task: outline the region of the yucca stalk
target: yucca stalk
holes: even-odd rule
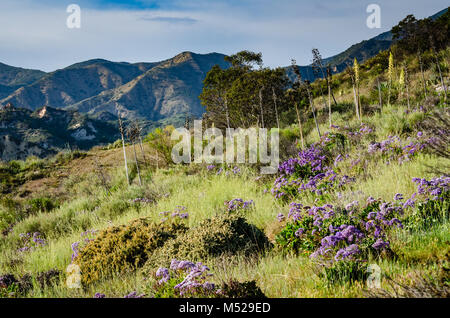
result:
[[[354,73],[354,77],[356,92],[357,102],[358,116],[360,121],[362,121],[362,110],[360,98],[360,89],[359,91],[360,85],[360,69],[359,64],[356,58],[354,58],[354,64],[353,69]]]
[[[355,113],[359,121],[360,117],[358,107],[358,101],[356,93],[356,87],[355,82],[354,69],[348,64],[347,63],[347,68],[346,70],[350,77],[352,85],[354,101],[355,109]]]
[[[404,78],[406,90],[407,99],[407,103],[408,111],[410,108],[410,104],[409,87],[409,75],[407,65],[405,65],[404,68]]]
[[[305,82],[308,96],[314,120],[316,128],[318,132],[319,138],[321,138],[321,135],[315,112],[315,109],[311,92],[310,87],[310,83],[311,82],[307,81]]]
[[[296,109],[297,118],[299,126],[300,137],[301,141],[301,148],[304,149],[304,141],[302,127],[302,123],[298,107],[297,103],[294,99],[295,111]]]
[[[331,102],[331,85],[332,75],[331,68],[329,67],[327,67],[327,74],[328,82],[327,80],[328,86],[328,99],[329,117],[329,123],[331,129],[332,123],[332,119]]]
[[[380,77],[377,77],[377,87],[378,91],[379,101],[380,111],[382,108],[382,96],[381,92]]]
[[[422,80],[423,87],[424,93],[425,100],[427,97],[427,89],[426,82],[424,74],[423,66],[422,55],[420,48],[417,53],[419,62],[420,69]]]
[[[297,96],[294,95],[296,94],[291,95],[293,96],[292,100],[294,104],[297,116],[301,141],[301,146],[303,150],[304,148],[304,142],[302,124],[300,114],[297,103]],[[296,63],[295,59],[291,59],[292,68],[297,78],[293,86],[298,88],[299,89],[301,88],[304,83],[302,79],[301,73],[299,68]],[[296,92],[296,90],[293,90],[293,92]]]
[[[404,67],[402,67],[400,71],[400,73],[398,83],[400,88],[399,95],[399,100],[400,100],[403,94],[403,89],[405,85],[405,74]]]
[[[388,92],[388,105],[390,105],[390,100],[392,84],[393,80],[394,70],[394,60],[392,52],[390,52],[389,57],[388,76],[388,81],[389,85]]]

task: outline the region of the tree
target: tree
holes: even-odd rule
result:
[[[230,116],[230,112],[228,104],[228,94],[234,80],[242,74],[242,70],[236,68],[232,68],[224,70],[215,64],[207,74],[203,82],[203,90],[199,97],[202,104],[206,107],[209,117],[213,118],[213,120],[217,127],[222,128],[224,127],[229,128],[231,127]]]
[[[258,65],[260,68],[263,64],[262,59],[262,53],[257,53],[246,50],[244,50],[230,56],[226,56],[224,59],[232,65],[232,67],[249,70],[253,69],[254,65]]]

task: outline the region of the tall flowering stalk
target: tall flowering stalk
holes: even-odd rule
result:
[[[355,75],[354,68],[350,67],[350,65],[348,65],[347,68],[347,72],[349,75],[351,79],[353,91],[354,100],[356,116],[360,119],[360,116],[358,108],[358,101],[356,92],[356,88]]]
[[[392,84],[394,72],[394,60],[392,52],[391,51],[389,57],[388,76],[389,87],[388,94],[388,105],[390,105],[390,100]]]
[[[360,85],[360,69],[359,64],[356,58],[354,60],[354,73],[356,90],[357,98],[357,106],[359,114],[359,119],[362,120],[362,110],[360,98],[360,89],[359,91]]]
[[[408,68],[406,64],[404,66],[404,84],[406,89],[407,103],[408,110],[410,109],[410,105],[409,88],[409,77]]]

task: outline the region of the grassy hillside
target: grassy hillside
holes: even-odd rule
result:
[[[157,224],[161,222],[161,212],[172,211],[184,206],[189,217],[179,220],[192,229],[217,214],[228,214],[224,202],[239,198],[246,201],[253,200],[254,205],[240,212],[247,222],[262,230],[274,246],[265,252],[245,256],[238,253],[203,259],[213,274],[212,279],[217,285],[232,279],[240,281],[255,281],[266,296],[273,297],[359,297],[365,295],[366,286],[363,280],[331,282],[321,274],[320,266],[304,254],[283,251],[275,239],[287,222],[277,220],[278,213],[288,214],[290,201],[275,200],[270,190],[274,183],[273,177],[262,177],[251,167],[241,166],[240,170],[224,167],[227,172],[218,173],[218,168],[210,170],[203,166],[181,166],[165,167],[161,161],[157,170],[154,162],[148,168],[142,168],[143,186],[138,186],[134,170],[132,185],[128,186],[121,166],[120,149],[104,150],[96,149],[75,160],[20,162],[18,169],[25,170],[33,164],[35,174],[39,172],[48,177],[38,179],[46,186],[24,188],[30,181],[11,189],[10,196],[2,196],[1,223],[3,234],[1,238],[0,272],[13,274],[20,282],[2,292],[5,297],[93,297],[95,293],[102,293],[109,297],[122,297],[134,291],[149,296],[155,295],[156,268],[149,263],[133,271],[118,272],[87,285],[82,289],[70,289],[66,287],[66,269],[72,261],[72,243],[97,237],[100,231],[119,225],[126,225],[138,218],[145,218]],[[369,196],[390,202],[398,192],[407,200],[416,190],[415,177],[430,179],[439,175],[439,170],[450,162],[424,149],[405,161],[392,160],[388,162],[379,157],[366,154],[370,140],[382,141],[396,132],[404,143],[416,139],[418,123],[429,115],[430,111],[418,111],[406,114],[404,106],[392,105],[366,118],[365,123],[374,131],[361,137],[357,146],[351,146],[342,154],[349,157],[336,165],[340,175],[347,174],[356,180],[344,188],[331,190],[323,197],[307,191],[294,199],[308,206],[329,203],[340,208],[357,199],[362,207]],[[393,228],[389,233],[390,246],[396,257],[371,259],[370,262],[380,266],[382,274],[382,288],[392,293],[391,281],[414,288],[418,277],[440,290],[448,288],[448,265],[450,232],[448,217],[428,227],[408,230]],[[351,108],[335,117],[336,126],[349,126],[351,131],[359,131],[360,123],[351,116]],[[26,233],[35,233],[36,243],[24,237]],[[22,291],[19,287],[28,279],[32,285]],[[306,138],[311,141],[317,140],[312,130]],[[287,128],[283,135],[296,134]],[[413,216],[416,209],[409,209],[406,213]],[[97,166],[92,162],[101,157]],[[68,171],[63,178],[56,177]],[[353,164],[361,156],[360,163]],[[8,167],[4,163],[2,172]],[[151,154],[149,147],[145,153]]]

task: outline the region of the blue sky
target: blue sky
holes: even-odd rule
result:
[[[244,49],[262,52],[265,65],[273,67],[289,65],[292,57],[300,64],[309,64],[311,59],[311,48],[318,47],[324,58],[339,53],[356,43],[388,30],[409,13],[421,18],[434,14],[449,5],[447,0],[371,0],[367,1],[355,0],[227,0],[112,0],[0,0],[0,62],[16,66],[52,71],[86,59],[100,58],[116,61],[149,62],[167,59],[183,51],[202,53],[216,52],[231,54]],[[66,28],[67,6],[73,2],[81,7],[81,29],[70,29]],[[367,14],[366,9],[373,2],[381,7],[381,29],[369,29],[366,25]]]

